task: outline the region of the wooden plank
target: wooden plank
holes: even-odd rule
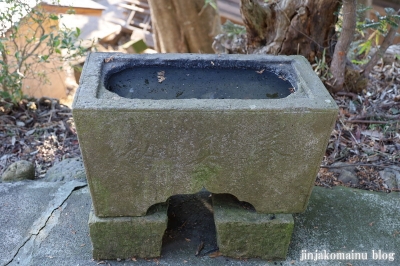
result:
[[[83,15],[100,16],[102,15],[102,11],[106,9],[106,7],[93,1],[89,0],[61,0],[55,4],[51,1],[45,0],[40,3],[41,7],[45,10],[52,13],[70,13],[72,9],[75,14]]]
[[[126,2],[130,4],[134,5],[148,9],[150,8],[147,1],[135,0],[123,0]]]
[[[42,3],[42,8],[46,11],[52,13],[63,14],[67,14],[71,13],[72,10],[73,12],[73,14],[83,15],[96,16],[100,17],[102,15],[102,11],[104,10],[75,7],[56,6],[48,5],[43,5]]]
[[[117,5],[119,6],[129,10],[138,12],[143,13],[147,15],[150,15],[150,11],[146,9],[138,7],[134,5],[129,5],[121,3]]]
[[[217,1],[219,13],[223,20],[227,19],[234,23],[239,24],[243,24],[243,23],[240,11],[240,5],[239,1],[231,0],[219,0]]]

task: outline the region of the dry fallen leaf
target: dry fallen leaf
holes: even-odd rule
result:
[[[199,245],[195,254],[195,256],[198,256],[204,247],[204,242],[202,241]]]
[[[217,251],[212,253],[208,256],[211,258],[215,258],[223,255],[219,252],[221,251]]]
[[[114,60],[113,59],[114,56],[112,56],[103,60],[105,61],[103,62],[107,63]]]
[[[261,74],[266,70],[264,69],[263,69],[259,71],[256,71],[256,73]]]
[[[165,75],[165,71],[159,71],[161,72],[157,72],[157,74],[158,82],[161,83],[166,79],[164,75]]]

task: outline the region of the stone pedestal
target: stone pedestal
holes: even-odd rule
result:
[[[95,215],[92,210],[89,217],[89,227],[90,235],[93,247],[93,258],[97,260],[106,259],[123,259],[135,257],[146,258],[152,258],[161,256],[162,238],[167,227],[168,218],[167,217],[167,206],[164,204],[152,208],[147,215],[140,217],[122,217],[100,218]]]
[[[235,197],[225,194],[213,195],[213,203],[214,217],[217,234],[217,241],[219,249],[222,255],[237,258],[252,258],[256,257],[269,260],[285,260],[294,226],[294,221],[291,214],[264,214],[258,213],[247,204],[240,203]]]
[[[329,137],[337,116],[338,107],[306,60],[300,56],[238,55],[173,54],[125,55],[112,53],[92,53],[85,63],[79,88],[73,104],[73,113],[94,208],[90,223],[95,258],[112,258],[133,255],[140,257],[158,256],[162,234],[166,226],[166,215],[154,221],[148,215],[148,208],[178,194],[193,194],[204,188],[213,193],[228,193],[251,204],[258,211],[253,213],[216,204],[215,218],[221,252],[227,256],[240,257],[284,258],[293,228],[291,214],[305,211]],[[246,72],[245,79],[241,78],[242,72]]]

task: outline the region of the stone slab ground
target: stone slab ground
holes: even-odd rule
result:
[[[185,242],[186,235],[181,235],[182,243],[170,242],[168,246],[163,246],[161,258],[156,261],[150,260],[125,261],[126,257],[119,261],[106,261],[100,265],[153,265],[157,262],[161,265],[283,265],[287,266],[298,265],[351,265],[355,266],[370,265],[400,265],[400,193],[389,194],[338,187],[327,189],[315,186],[305,213],[294,215],[295,225],[287,259],[283,261],[268,261],[257,259],[239,260],[223,257],[211,258],[207,255],[195,256],[199,243],[194,238]],[[13,183],[0,183],[0,240],[0,265],[98,265],[99,261],[92,260],[92,246],[90,242],[88,220],[92,202],[86,184],[77,183],[26,181]],[[336,260],[300,261],[302,250],[312,251],[345,252],[366,252],[368,256],[367,260]],[[381,254],[395,253],[393,261],[373,259],[372,254],[373,250],[376,252],[381,250]],[[189,212],[194,209],[190,202],[182,211]],[[180,228],[175,228],[178,235]],[[206,236],[211,238],[216,236]]]

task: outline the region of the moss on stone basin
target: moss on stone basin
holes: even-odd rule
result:
[[[166,201],[171,195],[195,193],[203,188],[215,193],[229,193],[251,204],[261,213],[301,213],[305,208],[337,114],[337,106],[305,59],[299,56],[227,55],[160,54],[150,55],[121,55],[96,53],[89,55],[83,71],[80,86],[73,105],[73,112],[96,215],[100,217],[141,216],[154,204]],[[194,65],[208,67],[227,65],[231,68],[272,71],[288,80],[297,90],[282,99],[143,99],[122,97],[108,90],[105,85],[112,75],[128,68],[153,66],[164,67],[189,68]]]

